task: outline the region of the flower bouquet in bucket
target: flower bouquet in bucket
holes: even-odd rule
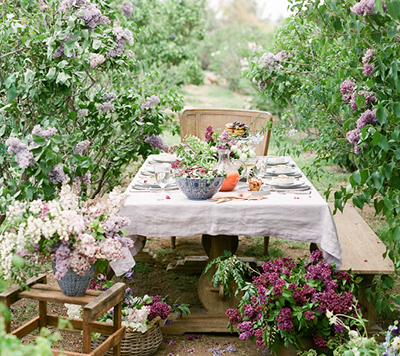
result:
[[[6,218],[2,226],[0,238],[0,262],[1,270],[5,279],[14,281],[23,286],[27,277],[32,275],[32,266],[40,264],[40,261],[50,257],[54,258],[53,263],[55,278],[63,289],[64,278],[75,284],[79,284],[79,277],[85,278],[85,286],[81,287],[79,294],[83,295],[94,274],[96,267],[101,271],[111,262],[125,257],[133,243],[125,234],[122,229],[130,223],[129,219],[117,215],[124,202],[125,196],[117,187],[104,199],[91,199],[84,201],[77,193],[73,186],[64,183],[57,199],[49,201],[35,200],[30,202],[26,201],[18,201],[9,207]],[[72,295],[67,292],[63,290],[65,294]]]

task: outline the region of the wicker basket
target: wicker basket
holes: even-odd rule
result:
[[[145,333],[137,332],[126,332],[126,336],[122,339],[121,344],[121,356],[148,356],[152,355],[156,352],[160,345],[163,339],[161,331],[159,325],[160,317],[156,317],[156,318],[152,320],[150,325],[148,329]],[[95,340],[92,340],[92,349],[94,349],[100,345],[108,336],[102,335]],[[105,354],[108,356],[113,356],[112,348]]]

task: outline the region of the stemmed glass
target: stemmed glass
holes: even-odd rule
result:
[[[165,187],[167,186],[171,179],[172,175],[172,169],[171,164],[163,163],[164,164],[160,164],[154,165],[154,167],[155,177],[158,185],[160,186],[161,190],[158,200],[164,200],[165,198]]]
[[[267,164],[266,157],[257,157],[256,160],[253,170],[254,173],[257,178],[262,179],[264,176],[266,172],[266,166]]]

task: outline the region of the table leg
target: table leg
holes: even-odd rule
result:
[[[207,275],[203,273],[200,278],[198,287],[198,291],[200,299],[208,313],[224,314],[228,308],[236,308],[240,300],[240,297],[230,297],[224,294],[222,289],[220,286],[214,287],[212,280],[212,277],[216,270],[215,266],[212,266]],[[220,256],[224,250],[231,251],[233,254],[236,250],[238,245],[238,236],[229,236],[223,235],[217,236],[203,235],[202,242],[210,261]],[[233,286],[233,293],[235,292],[234,285]]]
[[[82,326],[83,336],[83,340],[82,353],[85,354],[90,354],[91,352],[91,339],[92,325],[92,321],[88,311],[84,310],[83,313],[83,322]]]

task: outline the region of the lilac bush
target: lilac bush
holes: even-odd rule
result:
[[[229,319],[230,325],[237,325],[240,334],[239,339],[244,340],[251,338],[255,340],[259,348],[267,348],[276,353],[281,341],[299,347],[302,336],[312,337],[315,346],[324,349],[333,348],[349,339],[343,327],[330,327],[326,314],[328,310],[336,314],[355,316],[357,309],[356,299],[357,293],[357,283],[353,274],[341,271],[335,272],[334,266],[322,260],[322,252],[318,250],[312,253],[311,262],[307,266],[301,259],[297,262],[287,257],[264,263],[262,267],[263,271],[244,287],[245,292],[238,309],[228,309],[226,315]],[[343,318],[344,325],[350,325],[349,320]]]

